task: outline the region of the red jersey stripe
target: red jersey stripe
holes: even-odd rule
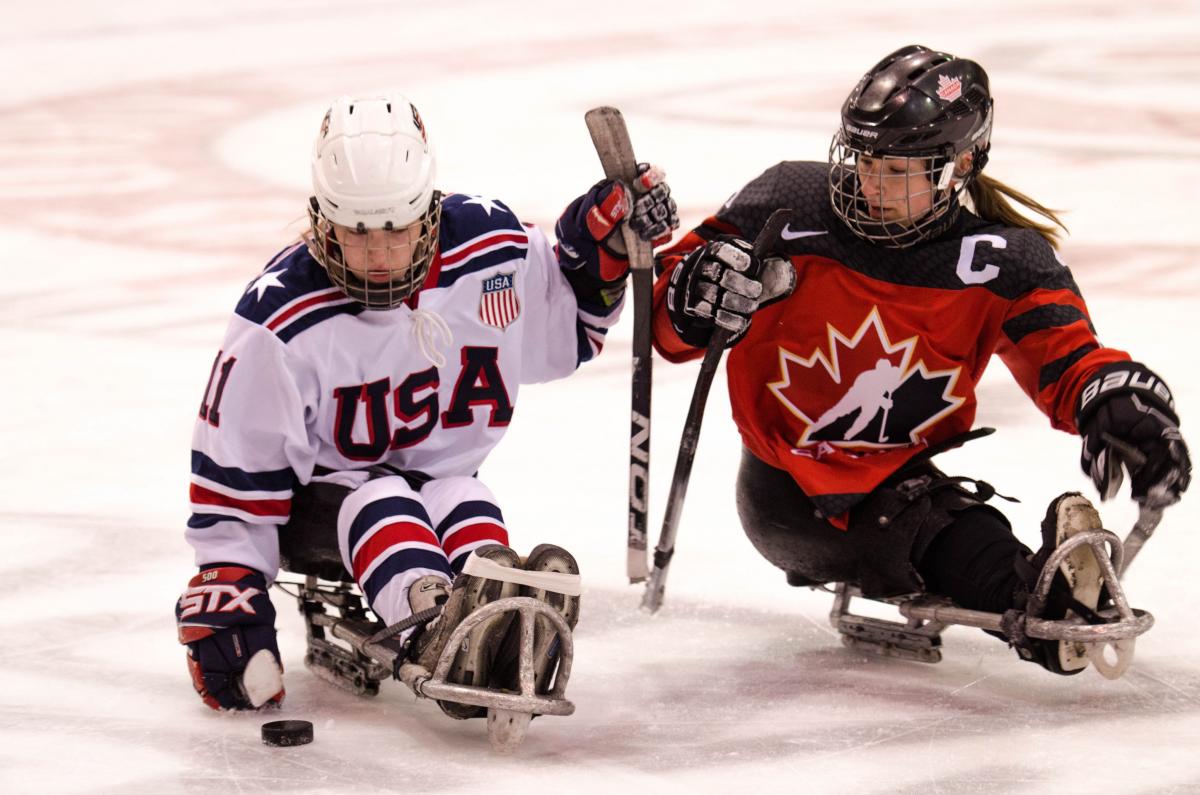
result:
[[[451,253],[444,255],[441,260],[442,269],[449,268],[459,264],[485,248],[507,243],[514,243],[527,244],[528,236],[522,232],[507,231],[496,234],[492,234],[484,236]]]
[[[257,516],[289,516],[291,499],[272,499],[246,500],[234,498],[205,488],[192,483],[189,492],[191,502],[195,504],[233,508]]]
[[[266,324],[268,329],[274,331],[286,323],[297,314],[317,305],[334,301],[346,300],[345,294],[338,290],[316,294],[295,304],[271,320]]]

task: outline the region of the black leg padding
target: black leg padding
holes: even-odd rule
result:
[[[279,528],[281,566],[284,570],[299,574],[314,575],[324,580],[336,582],[354,580],[343,565],[337,543],[337,518],[342,502],[351,490],[340,485],[318,482],[298,487],[293,494],[291,516],[288,522]]]

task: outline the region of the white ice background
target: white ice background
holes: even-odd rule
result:
[[[480,721],[453,722],[394,682],[374,701],[338,691],[303,668],[303,623],[286,596],[275,594],[288,695],[279,717],[313,720],[317,742],[304,748],[272,749],[258,742],[262,714],[213,714],[191,692],[171,606],[194,569],[183,536],[190,432],[214,352],[243,285],[298,230],[307,191],[308,148],[324,107],[336,95],[397,87],[417,101],[439,152],[443,188],[495,196],[549,232],[561,206],[601,176],[581,115],[599,103],[623,108],[639,156],[664,165],[689,226],[742,184],[779,159],[823,159],[842,98],[875,59],[916,41],[980,60],[990,72],[997,106],[991,173],[1068,214],[1065,256],[1088,300],[1102,340],[1149,363],[1171,383],[1193,444],[1200,400],[1195,354],[1200,150],[1200,9],[1194,1],[941,3],[637,2],[416,2],[7,0],[0,35],[0,600],[0,790],[7,792],[905,792],[1200,792],[1200,599],[1196,494],[1172,509],[1126,579],[1130,601],[1157,616],[1126,678],[1052,677],[974,629],[950,629],[938,666],[861,657],[844,649],[828,623],[829,596],[790,588],[741,535],[731,488],[740,449],[720,376],[712,394],[663,611],[647,617],[623,575],[630,312],[599,359],[566,381],[524,390],[513,426],[480,475],[498,494],[519,551],[549,539],[578,555],[586,581],[569,718],[539,718],[516,756],[491,754]],[[980,387],[979,422],[1002,430],[942,459],[947,470],[983,478],[1024,502],[1007,510],[1024,541],[1035,546],[1044,505],[1064,489],[1093,490],[1077,468],[1078,440],[1050,429],[997,361]],[[652,489],[656,530],[696,369],[657,361],[655,366]],[[1125,496],[1101,509],[1107,525],[1124,534],[1135,515]]]

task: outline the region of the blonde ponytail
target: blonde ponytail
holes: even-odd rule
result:
[[[1031,229],[1037,232],[1055,249],[1059,248],[1060,235],[1068,230],[1058,216],[1059,211],[1050,209],[1000,181],[981,173],[967,186],[975,212],[981,218],[1008,226]],[[1052,222],[1042,223],[1032,219],[1017,210],[1013,203],[1017,203]]]

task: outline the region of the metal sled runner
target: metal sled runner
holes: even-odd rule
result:
[[[829,619],[847,647],[863,652],[934,664],[941,660],[941,633],[948,625],[964,625],[999,633],[1011,639],[1023,635],[1032,638],[1083,643],[1087,648],[1089,661],[1105,678],[1118,679],[1132,662],[1136,638],[1150,629],[1155,621],[1150,613],[1130,607],[1121,586],[1118,572],[1123,572],[1129,563],[1120,539],[1108,530],[1091,530],[1068,538],[1047,560],[1024,612],[990,613],[961,608],[946,599],[921,595],[875,600],[895,605],[907,622],[892,621],[852,614],[849,609],[851,599],[862,595],[855,586],[839,582],[833,590],[835,597]],[[1096,611],[1105,623],[1091,624],[1077,616],[1054,620],[1041,617],[1055,572],[1071,552],[1086,545],[1096,557],[1112,606]],[[1115,658],[1107,656],[1110,648]]]
[[[510,597],[490,602],[467,616],[453,631],[433,671],[408,661],[394,631],[369,616],[364,607],[361,595],[348,583],[333,584],[319,581],[316,576],[307,575],[303,583],[283,583],[298,586],[298,593],[288,593],[298,599],[307,626],[306,666],[320,677],[360,695],[377,695],[381,681],[394,677],[405,683],[417,696],[486,708],[489,741],[496,751],[507,752],[519,746],[534,715],[571,715],[576,707],[564,695],[570,676],[574,652],[572,633],[563,617],[547,603],[528,597]],[[446,682],[447,674],[468,633],[480,623],[501,613],[515,613],[520,628],[519,681],[520,693]],[[539,617],[547,619],[557,636],[558,665],[552,687],[544,694],[535,693],[533,651],[535,623]]]

